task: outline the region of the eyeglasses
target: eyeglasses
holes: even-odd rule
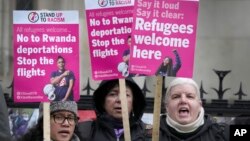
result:
[[[66,118],[67,120],[70,125],[74,125],[78,122],[79,118],[74,116],[65,117],[61,115],[52,115],[53,118],[55,123],[59,124],[63,124],[65,122]]]

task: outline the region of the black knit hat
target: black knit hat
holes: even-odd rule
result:
[[[115,80],[105,80],[101,82],[99,86],[95,91],[93,95],[94,105],[96,112],[97,116],[99,116],[105,113],[104,105],[105,99],[106,96],[115,85],[119,84],[119,80],[117,79],[113,79]],[[133,95],[133,109],[134,117],[136,120],[140,119],[143,114],[146,104],[145,97],[140,88],[134,81],[132,78],[125,78],[126,86],[130,87],[132,91]]]

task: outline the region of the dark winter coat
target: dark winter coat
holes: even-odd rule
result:
[[[229,141],[229,126],[225,124],[221,124],[217,123],[214,121],[207,115],[205,117],[204,125],[199,128],[195,131],[191,133],[183,134],[179,133],[175,130],[166,124],[166,115],[164,115],[161,117],[160,128],[160,141]]]
[[[121,135],[119,139],[117,139],[114,129],[114,123],[113,121],[112,123],[106,114],[104,107],[104,103],[106,95],[108,94],[111,89],[119,83],[118,79],[114,80],[103,81],[93,95],[95,111],[98,118],[94,121],[79,123],[78,126],[78,130],[79,134],[78,135],[81,140],[88,141],[124,141],[124,134]],[[132,79],[133,78],[126,78],[126,85],[130,87],[132,91],[133,95],[133,114],[130,114],[130,119],[129,117],[130,125],[130,129],[131,141],[145,141],[144,133],[145,129],[145,124],[141,121],[141,117],[143,113],[144,109],[146,105],[145,100],[145,98],[141,90],[138,86]]]
[[[11,140],[10,129],[9,125],[8,114],[6,102],[3,94],[1,84],[0,87],[0,140],[3,141],[9,141]]]
[[[81,141],[124,141],[124,134],[122,134],[120,138],[117,138],[115,134],[115,132],[111,125],[109,124],[105,121],[101,119],[98,119],[94,121],[83,122],[78,124],[79,137]],[[136,122],[132,122],[130,125],[131,141],[145,141],[145,127],[144,123],[138,121]]]

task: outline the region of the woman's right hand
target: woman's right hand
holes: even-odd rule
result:
[[[62,74],[65,76],[69,75],[70,71],[68,70],[67,70]]]

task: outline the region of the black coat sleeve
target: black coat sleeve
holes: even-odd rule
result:
[[[8,112],[6,103],[3,93],[1,85],[0,86],[0,140],[3,141],[10,141],[11,139],[10,130],[8,116]]]

